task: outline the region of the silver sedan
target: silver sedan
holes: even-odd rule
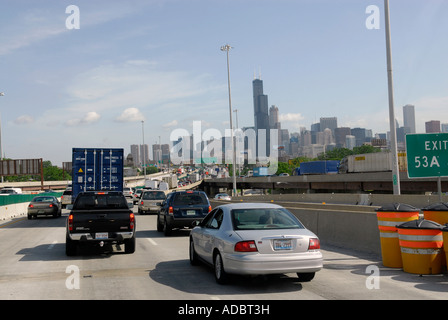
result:
[[[299,281],[309,281],[313,279],[316,272],[323,268],[323,258],[320,250],[320,242],[316,235],[304,227],[294,215],[279,205],[262,203],[239,203],[222,205],[212,210],[190,233],[190,263],[195,266],[200,260],[214,267],[216,281],[221,284],[228,282],[228,274],[258,275],[292,273],[297,273]]]

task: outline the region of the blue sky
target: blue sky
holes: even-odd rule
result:
[[[182,128],[192,132],[193,121],[202,121],[202,129],[215,128],[223,132],[229,126],[226,57],[219,47],[227,43],[234,47],[230,52],[230,70],[233,108],[238,110],[238,125],[253,126],[252,79],[261,74],[269,104],[279,107],[282,126],[293,132],[319,121],[320,117],[338,117],[338,126],[365,127],[378,134],[389,130],[383,0],[192,0],[100,1],[0,0],[0,91],[6,94],[0,98],[3,153],[10,158],[43,158],[59,166],[64,161],[71,161],[71,147],[123,147],[127,153],[130,145],[143,143],[141,120],[145,121],[145,143],[167,143],[172,130]],[[402,106],[413,103],[416,108],[417,132],[424,132],[424,122],[435,119],[448,124],[448,2],[444,0],[390,0],[395,103],[395,115],[402,126]],[[379,31],[366,29],[366,7],[374,5],[380,9]],[[80,11],[80,28],[69,30],[64,23],[69,16],[65,9],[70,5],[76,5]]]

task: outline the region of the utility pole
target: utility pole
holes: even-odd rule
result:
[[[232,153],[232,162],[233,184],[233,196],[237,196],[236,174],[236,167],[235,169],[236,162],[235,145],[233,127],[232,112],[231,95],[230,78],[229,57],[229,52],[232,47],[227,44],[221,47],[221,51],[226,51],[227,57],[227,65],[228,87],[229,104],[230,124],[231,137]]]
[[[400,195],[400,182],[398,162],[397,149],[396,124],[395,120],[394,107],[393,80],[392,65],[391,42],[390,28],[389,5],[389,0],[384,0],[385,16],[386,41],[387,57],[387,67],[388,83],[389,105],[390,136],[391,151],[392,157],[392,171],[393,193],[395,195]]]

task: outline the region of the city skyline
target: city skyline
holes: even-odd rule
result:
[[[167,144],[171,131],[182,128],[191,132],[194,121],[202,121],[204,128],[214,128],[223,133],[229,126],[226,56],[219,48],[226,43],[232,46],[229,56],[233,108],[238,110],[238,127],[254,126],[252,82],[255,72],[264,82],[264,90],[269,95],[268,108],[275,104],[279,109],[278,119],[283,129],[298,133],[301,127],[309,128],[321,118],[337,117],[339,127],[368,128],[376,133],[389,131],[383,1],[283,0],[263,0],[254,5],[253,0],[208,1],[155,0],[107,1],[77,1],[78,14],[67,4],[46,0],[39,1],[19,0],[6,3],[0,13],[0,43],[0,93],[1,134],[3,155],[9,158],[18,159],[41,157],[57,165],[70,160],[72,147],[123,147],[127,152],[130,144],[141,144],[142,138],[141,121],[145,121],[145,141],[149,144],[160,142]],[[447,62],[448,2],[441,0],[395,0],[390,2],[393,68],[396,118],[403,127],[402,105],[415,105],[416,132],[424,132],[425,122],[438,119],[441,123],[448,123]]]

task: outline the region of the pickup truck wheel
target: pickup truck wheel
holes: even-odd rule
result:
[[[132,239],[126,240],[125,245],[125,253],[130,254],[135,252],[135,248],[136,240],[134,236]]]
[[[77,243],[69,238],[70,237],[66,236],[66,255],[68,256],[72,256],[76,255],[77,251]]]

